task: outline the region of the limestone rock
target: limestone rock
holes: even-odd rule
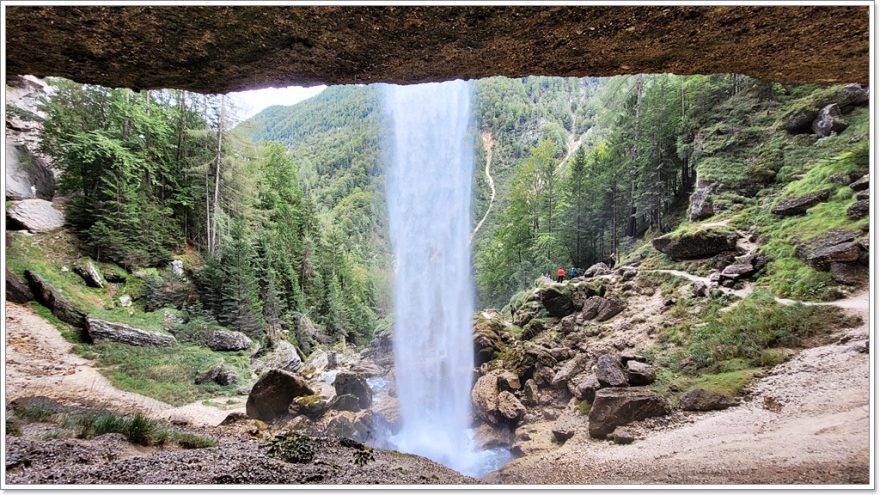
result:
[[[30,301],[34,299],[34,295],[28,286],[24,282],[20,280],[18,276],[6,269],[5,274],[6,300],[22,304]]]
[[[479,418],[491,424],[498,424],[498,419],[494,413],[497,409],[499,392],[497,386],[498,378],[495,373],[490,372],[479,378],[474,385],[471,394],[475,415]]]
[[[855,241],[857,234],[853,232],[840,229],[831,229],[825,233],[800,243],[795,250],[795,255],[817,270],[828,270],[830,263],[839,262],[844,263],[858,261],[862,250]]]
[[[303,368],[302,360],[296,349],[290,342],[283,340],[274,342],[272,351],[258,359],[253,364],[254,369],[258,374],[271,369],[278,369],[296,372]]]
[[[830,264],[830,273],[833,279],[837,282],[846,285],[855,286],[860,285],[868,281],[868,272],[864,267],[854,263],[839,263],[835,262]]]
[[[870,213],[870,199],[862,199],[858,200],[849,207],[846,212],[848,217],[853,220],[865,217]]]
[[[106,340],[136,346],[155,346],[159,347],[168,346],[175,344],[176,340],[174,336],[157,332],[140,329],[121,323],[110,322],[90,317],[87,317],[85,330],[91,340],[96,341]]]
[[[84,328],[86,323],[86,317],[85,313],[76,308],[62,296],[60,292],[50,285],[40,276],[29,270],[25,272],[25,277],[32,292],[36,300],[43,305],[51,310],[53,314],[61,320],[78,328]]]
[[[481,423],[476,429],[474,439],[477,448],[481,449],[508,448],[512,445],[514,438],[513,434],[510,429],[504,426],[500,427],[494,427],[485,423]]]
[[[41,199],[27,199],[14,203],[11,207],[7,209],[7,217],[9,221],[9,226],[22,228],[35,233],[55,230],[63,227],[65,221],[63,213],[55,208],[51,202]]]
[[[50,200],[54,197],[55,185],[55,178],[53,172],[42,158],[36,154],[32,153],[27,145],[7,142],[5,148],[5,166],[6,186],[5,197],[9,200],[20,200],[35,199]]]
[[[504,345],[503,337],[505,330],[504,322],[500,314],[494,311],[483,311],[475,314],[473,327],[474,331],[473,337],[474,341],[475,363],[477,366],[494,358]]]
[[[538,403],[540,398],[539,395],[539,390],[536,381],[533,379],[528,379],[525,383],[523,387],[523,402],[528,405],[534,405]]]
[[[170,266],[172,270],[172,272],[175,276],[182,277],[184,274],[183,262],[180,260],[174,260],[170,262]]]
[[[594,373],[586,373],[577,377],[569,383],[569,390],[573,396],[580,400],[585,400],[589,403],[592,403],[595,397],[596,391],[600,389],[601,385]]]
[[[507,391],[503,391],[498,394],[497,403],[497,409],[499,414],[514,424],[519,422],[523,417],[525,415],[526,409],[520,401],[511,393]]]
[[[553,378],[551,384],[556,385],[565,384],[575,376],[583,371],[586,364],[587,356],[584,354],[579,354],[563,363],[560,369],[556,373]]]
[[[701,388],[697,388],[686,393],[681,396],[679,404],[682,409],[688,411],[708,411],[725,409],[737,405],[736,401],[724,395],[706,390]]]
[[[603,275],[610,273],[610,269],[607,264],[600,262],[596,263],[585,270],[584,277],[588,278]]]
[[[711,195],[715,188],[715,184],[706,182],[698,179],[697,186],[690,199],[690,205],[688,211],[688,219],[693,222],[702,220],[710,217],[714,215],[714,209]]]
[[[361,375],[356,373],[343,371],[337,374],[334,382],[334,386],[337,396],[344,395],[350,395],[356,398],[360,408],[365,409],[370,407],[373,398],[372,391],[365,378]]]
[[[595,374],[597,379],[602,386],[609,387],[625,387],[628,382],[625,374],[618,360],[613,356],[609,354],[600,355],[595,366]]]
[[[870,176],[867,174],[857,180],[851,183],[849,186],[853,191],[864,191],[869,189],[870,185]]]
[[[250,348],[253,341],[242,332],[226,330],[214,330],[211,334],[207,341],[207,346],[214,351],[235,351],[244,350]]]
[[[840,133],[848,127],[848,123],[843,120],[840,108],[835,102],[822,108],[815,119],[812,124],[812,129],[815,134],[820,137],[826,137],[833,133]]]
[[[653,367],[647,364],[634,360],[626,362],[627,369],[626,374],[630,385],[639,386],[649,385],[655,381],[656,375]]]
[[[596,321],[601,322],[609,320],[621,312],[624,308],[624,307],[621,301],[615,298],[603,298],[597,310]]]
[[[565,286],[559,285],[554,285],[541,289],[538,293],[538,297],[546,310],[552,317],[564,317],[574,312],[575,308],[571,298],[570,292]]]
[[[127,295],[123,295],[118,298],[118,300],[120,307],[131,307],[133,303],[131,296]]]
[[[498,374],[497,384],[498,390],[505,391],[515,392],[521,389],[521,385],[519,377],[515,373],[508,371],[503,371]]]
[[[100,272],[91,260],[86,260],[82,263],[78,264],[73,267],[73,271],[82,278],[89,287],[100,288],[104,288],[104,282]]]
[[[630,430],[626,428],[617,428],[607,437],[616,444],[625,445],[630,444],[634,442],[636,438],[634,433]]]
[[[735,234],[720,229],[708,228],[674,235],[668,234],[653,239],[652,244],[655,249],[677,260],[706,258],[727,251],[735,250],[737,238]]]
[[[288,410],[294,398],[303,396],[316,395],[314,391],[304,378],[297,374],[283,370],[273,369],[262,376],[251,389],[246,405],[246,412],[249,417],[267,422],[271,422],[288,415]]]
[[[350,411],[340,411],[334,413],[332,417],[327,421],[325,431],[328,435],[340,438],[349,439],[358,442],[366,442],[371,439],[373,420],[373,413],[369,411],[352,412]]]
[[[831,189],[824,189],[799,196],[780,199],[771,210],[772,213],[781,216],[791,216],[800,215],[806,213],[808,209],[822,202],[827,201],[831,193]]]
[[[604,438],[612,432],[616,427],[651,417],[666,415],[669,411],[668,405],[664,399],[652,392],[643,389],[629,388],[604,388],[597,392],[589,414],[589,431],[591,436],[595,438]]]

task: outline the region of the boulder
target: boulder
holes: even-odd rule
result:
[[[704,281],[699,280],[694,282],[693,283],[691,288],[693,296],[700,297],[704,297],[708,296],[709,287]]]
[[[25,277],[36,301],[40,303],[51,310],[53,314],[61,320],[78,328],[84,328],[86,324],[86,314],[76,308],[62,296],[60,292],[50,285],[40,276],[29,270],[25,272]]]
[[[851,219],[855,220],[864,217],[868,215],[870,211],[870,199],[861,199],[852,204],[847,210],[847,216]]]
[[[868,190],[862,190],[855,193],[855,199],[858,201],[869,200],[870,198],[870,191]]]
[[[358,411],[365,408],[361,406],[361,402],[359,398],[351,394],[337,394],[331,401],[328,406],[331,409],[343,411]]]
[[[399,427],[401,423],[399,398],[388,396],[384,396],[375,400],[372,407],[375,417],[379,420],[383,421],[393,430]]]
[[[326,422],[325,432],[327,435],[343,439],[347,439],[362,443],[367,442],[371,439],[373,422],[374,419],[371,411],[362,411],[358,412],[344,411],[333,412],[333,416]]]
[[[772,213],[781,216],[793,216],[805,214],[808,209],[822,202],[826,201],[830,197],[831,189],[826,188],[799,196],[780,199],[771,210]]]
[[[222,386],[231,385],[237,383],[239,379],[238,374],[233,370],[224,368],[220,366],[217,366],[205,372],[198,375],[195,380],[195,384],[202,384],[212,382]]]
[[[7,209],[7,217],[9,221],[8,227],[25,229],[31,232],[45,232],[61,228],[65,221],[63,213],[55,208],[51,202],[41,199],[27,199],[14,203],[11,207]]]
[[[6,300],[22,304],[30,301],[34,299],[34,294],[30,289],[18,276],[6,269],[5,274]]]
[[[511,393],[507,391],[501,391],[497,397],[497,409],[500,416],[506,419],[510,422],[514,424],[518,423],[525,415],[526,409],[520,401]]]
[[[697,388],[686,393],[681,396],[679,404],[682,409],[688,411],[703,411],[720,410],[728,408],[737,404],[736,401],[722,394],[709,391],[701,388]]]
[[[272,369],[278,369],[296,372],[303,368],[302,360],[293,344],[285,340],[278,340],[273,345],[272,351],[258,359],[252,364],[256,372],[261,373],[264,371]]]
[[[88,287],[99,288],[104,288],[104,282],[100,272],[91,260],[86,260],[82,263],[78,264],[73,267],[73,271],[82,278]]]
[[[180,277],[182,277],[184,274],[183,262],[180,260],[174,260],[170,262],[170,265],[173,275]]]
[[[593,296],[585,301],[581,313],[581,317],[584,321],[593,319],[597,316],[600,307],[604,301],[604,298],[599,296]]]
[[[558,323],[560,319],[550,317],[552,318],[532,318],[524,327],[519,339],[524,340],[529,340],[535,337],[544,331],[552,327]]]
[[[352,409],[345,409],[346,405],[350,405],[350,400],[348,404],[333,404],[337,397],[332,398],[329,403],[324,395],[318,394],[300,396],[294,398],[288,408],[288,415],[293,416],[304,415],[309,418],[313,419],[321,416],[326,411],[333,408],[334,405],[338,406],[338,410],[355,410],[360,408]]]
[[[248,397],[246,405],[246,412],[249,417],[267,422],[271,422],[288,415],[288,409],[295,398],[304,396],[315,395],[315,392],[303,377],[295,373],[277,369],[273,369],[264,374],[253,386]]]
[[[868,281],[868,271],[861,265],[853,263],[839,263],[835,262],[830,264],[830,274],[835,281],[841,284],[853,286],[860,285]]]
[[[585,400],[589,403],[592,403],[595,397],[595,392],[602,387],[594,373],[583,373],[575,377],[568,383],[569,390],[573,396],[579,400]]]
[[[613,298],[603,298],[597,310],[596,321],[600,322],[607,321],[621,312],[625,308],[619,299]]]
[[[631,360],[626,363],[627,368],[626,373],[629,384],[635,386],[640,386],[649,385],[655,381],[656,377],[654,368],[647,364],[635,360]]]
[[[574,314],[561,319],[559,325],[558,330],[563,334],[569,334],[574,332],[578,330],[577,321],[578,315]]]
[[[586,365],[587,357],[585,354],[579,354],[574,357],[564,362],[560,368],[555,374],[551,382],[552,385],[567,385],[568,381],[583,371]]]
[[[563,445],[568,440],[574,436],[578,428],[578,424],[573,421],[568,416],[563,416],[554,422],[553,426],[551,428],[551,432],[555,441]]]
[[[653,247],[676,260],[706,258],[727,251],[735,250],[737,237],[734,233],[714,228],[709,228],[677,234],[668,234],[652,239]]]
[[[539,390],[536,381],[533,379],[527,379],[524,385],[522,393],[523,402],[528,405],[533,405],[537,404],[540,398],[539,395]]]
[[[740,279],[749,277],[757,271],[752,263],[753,256],[747,256],[743,259],[738,260],[722,269],[720,273],[722,279],[738,280]]]
[[[500,313],[493,311],[483,311],[475,314],[473,326],[474,331],[473,338],[474,342],[475,364],[477,366],[493,359],[504,346],[503,336],[505,331],[505,325]]]
[[[613,356],[609,354],[605,354],[598,357],[595,367],[595,374],[598,381],[603,387],[625,387],[628,383],[627,378],[618,360]]]
[[[342,371],[337,374],[333,383],[337,396],[342,395],[351,395],[357,398],[359,404],[362,409],[369,408],[372,402],[372,390],[364,376],[360,374],[346,371]]]
[[[798,111],[791,115],[784,126],[786,130],[789,134],[807,134],[812,132],[812,125],[818,114],[818,110],[810,108],[806,108]]]
[[[131,307],[133,303],[131,296],[127,295],[123,295],[118,298],[118,300],[120,307]]]
[[[625,445],[630,444],[634,442],[636,438],[634,433],[630,430],[626,428],[616,428],[608,437],[613,443],[621,445]]]
[[[850,184],[849,187],[854,191],[864,191],[869,189],[870,185],[870,176],[867,174],[860,178]]]
[[[816,119],[812,123],[812,131],[819,137],[826,137],[833,133],[840,133],[848,127],[848,123],[843,120],[840,108],[835,102],[822,108],[817,115]]]
[[[702,220],[710,217],[714,215],[714,209],[711,194],[715,188],[715,184],[698,180],[696,188],[690,199],[690,205],[688,211],[688,219],[693,222]]]
[[[643,389],[629,388],[604,388],[597,392],[589,414],[589,434],[595,438],[606,438],[616,427],[651,417],[666,415],[669,411],[668,405],[664,399],[652,392]]]
[[[520,327],[525,327],[525,325],[542,312],[544,308],[543,304],[539,301],[528,301],[514,309],[512,317],[513,324]]]
[[[572,301],[576,308],[578,309],[582,308],[586,300],[595,295],[598,295],[591,282],[583,282],[570,283],[569,287],[571,291],[571,295]]]
[[[585,270],[584,277],[588,278],[598,276],[605,275],[610,273],[610,269],[607,264],[600,262],[596,263]]]
[[[513,433],[506,427],[495,427],[482,423],[475,428],[474,441],[478,449],[510,448],[514,439]]]
[[[97,341],[106,340],[134,346],[169,346],[175,344],[176,340],[174,336],[153,331],[145,330],[137,328],[121,323],[110,322],[90,317],[86,317],[86,323],[85,330],[87,334],[92,341]]]
[[[514,392],[521,389],[521,385],[519,377],[515,373],[508,371],[503,371],[498,374],[497,385],[498,389],[502,391],[509,391]]]
[[[484,375],[477,380],[473,387],[471,395],[475,415],[479,418],[488,423],[493,425],[498,423],[498,419],[494,412],[497,410],[499,392],[497,387],[498,377],[493,371]]]
[[[844,263],[858,261],[860,254],[860,247],[855,241],[857,233],[841,229],[831,229],[825,233],[798,244],[795,255],[817,270],[828,270],[830,263],[837,262]]]
[[[214,351],[238,351],[250,348],[253,341],[242,332],[226,330],[216,330],[212,332],[207,341],[207,346]]]
[[[53,172],[42,158],[31,152],[27,145],[7,142],[5,148],[5,166],[6,188],[5,195],[6,199],[15,201],[33,199],[52,200],[55,189],[55,178]]]
[[[197,385],[216,381],[215,380],[219,374],[222,369],[223,368],[219,366],[217,366],[197,375],[194,381]]]
[[[552,317],[564,317],[574,312],[575,308],[571,298],[570,292],[565,286],[559,285],[553,285],[539,290],[538,295],[539,299],[546,310]]]

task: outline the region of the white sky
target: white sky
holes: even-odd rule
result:
[[[257,90],[230,93],[234,100],[238,108],[237,117],[242,121],[247,119],[268,107],[275,105],[280,105],[287,106],[292,105],[318,94],[327,87],[321,84],[321,86],[307,87],[292,86],[284,88],[269,88]]]

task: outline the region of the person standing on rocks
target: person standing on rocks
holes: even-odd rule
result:
[[[568,278],[571,279],[577,277],[578,271],[576,267],[572,266],[569,271],[568,274]]]
[[[563,282],[565,278],[566,272],[564,268],[560,266],[557,271],[557,280],[558,284]]]

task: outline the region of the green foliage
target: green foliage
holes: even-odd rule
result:
[[[365,466],[370,462],[375,461],[372,449],[364,448],[365,449],[356,450],[353,454],[353,463],[357,466],[361,467]]]
[[[312,461],[315,455],[315,451],[311,441],[307,436],[294,432],[276,434],[268,443],[269,447],[268,452],[269,456],[293,463],[308,463]]]
[[[72,429],[77,438],[88,439],[110,433],[118,433],[124,435],[129,442],[144,446],[157,446],[172,442],[184,448],[202,448],[213,447],[217,445],[217,441],[210,437],[169,428],[163,423],[149,418],[141,413],[137,413],[133,415],[123,415],[106,411],[77,411],[66,414],[61,418],[60,423],[64,428]]]

